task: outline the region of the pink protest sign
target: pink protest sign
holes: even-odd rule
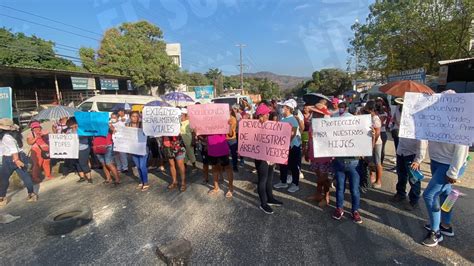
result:
[[[198,104],[196,105],[191,105],[187,107],[190,123],[190,127],[193,128],[197,135],[224,134],[229,134],[229,117],[230,119],[229,104]]]
[[[291,132],[292,128],[289,123],[285,123],[269,121],[262,123],[258,120],[241,120],[239,124],[238,151],[241,156],[248,157],[259,160],[263,160],[280,164],[287,164],[291,139]]]

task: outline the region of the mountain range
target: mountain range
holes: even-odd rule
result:
[[[244,77],[253,78],[262,78],[262,79],[266,78],[271,81],[277,83],[282,90],[292,89],[293,88],[300,83],[308,80],[312,78],[308,77],[299,77],[287,75],[281,75],[273,73],[272,72],[262,71],[263,72],[249,73],[244,73]]]

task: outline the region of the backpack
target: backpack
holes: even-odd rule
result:
[[[92,145],[92,149],[94,154],[99,155],[103,155],[107,153],[107,147],[111,145],[112,143],[112,134],[109,133],[106,137],[102,136],[97,136],[93,138]]]

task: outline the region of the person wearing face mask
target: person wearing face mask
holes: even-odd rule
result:
[[[351,115],[348,111],[347,104],[345,102],[341,102],[338,104],[338,108],[337,112],[333,113],[332,117],[344,117],[351,116]]]
[[[124,173],[128,173],[128,157],[127,153],[119,152],[114,152],[114,159],[118,171]],[[113,126],[115,130],[119,130],[121,127],[125,127],[126,125],[125,119],[119,119],[119,117],[117,113],[112,113],[110,118],[110,122],[112,126]]]

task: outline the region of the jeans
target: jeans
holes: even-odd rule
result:
[[[299,173],[301,166],[301,146],[294,146],[290,148],[289,152],[288,161],[287,165],[280,165],[280,179],[282,183],[286,183],[287,182],[287,178],[288,170],[290,170],[292,174],[292,183],[297,186],[299,185]]]
[[[28,157],[22,152],[19,154],[20,160],[26,165],[22,168],[18,168],[14,162],[12,156],[3,156],[2,165],[0,173],[1,178],[0,189],[0,197],[5,197],[7,193],[7,190],[9,186],[9,179],[13,172],[15,171],[22,180],[29,194],[34,192],[32,178],[27,171]]]
[[[432,177],[428,185],[423,194],[424,199],[430,221],[431,230],[435,232],[439,232],[440,223],[450,224],[452,216],[452,210],[447,213],[441,210],[440,207],[447,197],[451,191],[452,187],[450,183],[448,183],[445,177],[450,165],[441,163],[431,160],[431,167]]]
[[[128,154],[123,152],[115,152],[114,156],[115,162],[117,166],[118,171],[127,171],[128,169]]]
[[[265,161],[255,160],[255,164],[257,172],[258,178],[258,184],[257,189],[262,206],[267,204],[270,201],[274,201],[273,190],[273,176],[275,165],[270,165]]]
[[[238,148],[238,144],[236,139],[231,139],[233,140],[228,140],[228,144],[229,146],[232,159],[232,165],[234,169],[237,168],[238,162],[238,154],[237,152]]]
[[[136,155],[132,154],[132,159],[139,173],[140,180],[142,184],[147,184],[148,182],[148,171],[147,166],[148,154],[141,156],[143,155]]]
[[[381,153],[381,162],[383,165],[385,154],[385,146],[388,139],[388,137],[387,132],[381,132],[380,134],[382,142]]]
[[[359,187],[360,177],[356,169],[358,164],[358,159],[349,160],[351,159],[336,159],[333,164],[335,173],[336,183],[336,208],[342,208],[344,201],[345,183],[346,177],[349,177],[349,186],[351,194],[352,212],[357,211],[360,205],[360,194]]]
[[[410,165],[413,161],[416,155],[412,155],[406,156],[397,155],[396,160],[397,173],[398,177],[398,181],[396,185],[397,194],[405,198],[406,196],[406,185],[409,181],[411,188],[409,192],[409,197],[410,203],[414,205],[417,204],[421,194],[421,183],[419,180],[414,183],[409,177],[409,169]]]

